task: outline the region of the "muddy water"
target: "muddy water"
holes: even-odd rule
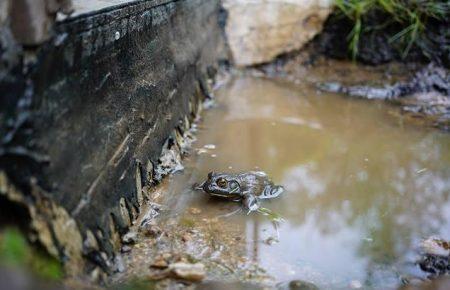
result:
[[[358,101],[331,94],[318,93],[310,83],[296,84],[286,81],[244,76],[231,81],[216,91],[217,105],[205,113],[193,152],[186,162],[185,173],[172,177],[164,203],[172,210],[162,219],[196,228],[215,231],[216,252],[201,256],[222,255],[226,264],[227,255],[234,255],[253,262],[265,270],[273,285],[296,279],[309,281],[324,289],[346,289],[350,288],[385,289],[397,287],[403,278],[422,274],[414,264],[416,246],[422,237],[434,235],[450,238],[450,135],[405,123],[392,107],[380,102]],[[241,212],[226,217],[241,206],[237,203],[218,201],[203,193],[189,190],[193,183],[202,181],[210,170],[237,172],[256,169],[266,171],[275,182],[285,186],[287,192],[279,199],[263,202],[264,206],[282,215],[285,221],[276,226],[265,216]],[[230,238],[239,243],[229,243]]]

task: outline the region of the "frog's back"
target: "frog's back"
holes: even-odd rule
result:
[[[239,175],[240,178],[245,191],[249,192],[261,199],[266,199],[275,198],[279,196],[280,194],[284,192],[284,188],[282,186],[274,185],[270,180],[265,172],[259,171],[251,171],[247,173],[243,173]]]

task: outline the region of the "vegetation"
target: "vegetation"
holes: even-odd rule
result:
[[[348,45],[354,59],[358,53],[358,47],[361,34],[368,32],[382,29],[390,25],[395,25],[399,27],[398,31],[389,38],[391,43],[397,42],[402,49],[402,57],[406,57],[413,45],[420,47],[424,54],[427,55],[427,49],[426,30],[427,24],[430,19],[441,20],[445,20],[449,15],[450,1],[446,0],[442,1],[432,0],[334,0],[339,11],[354,22],[354,26],[348,37],[349,44]],[[386,23],[368,24],[366,20],[370,14],[377,12],[381,12],[389,15],[389,19]]]
[[[11,228],[6,228],[0,235],[0,265],[20,267],[25,267],[42,278],[50,280],[58,280],[62,278],[63,274],[62,267],[59,262],[38,250],[31,247],[23,235],[17,229]]]

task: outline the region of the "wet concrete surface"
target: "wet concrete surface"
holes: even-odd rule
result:
[[[418,257],[417,247],[422,238],[432,235],[450,238],[450,135],[405,120],[398,107],[379,101],[355,100],[336,94],[322,92],[316,89],[317,80],[332,73],[332,68],[309,69],[305,79],[273,79],[244,73],[228,82],[216,91],[216,103],[205,115],[198,128],[198,138],[185,164],[184,172],[171,177],[149,195],[160,209],[155,220],[141,227],[138,220],[136,243],[123,249],[123,271],[112,278],[112,284],[136,279],[157,280],[161,287],[185,287],[193,282],[164,274],[172,263],[203,264],[207,271],[200,285],[219,281],[231,283],[237,281],[270,287],[282,287],[295,280],[311,283],[322,289],[394,289],[409,281],[419,281],[427,277],[415,263]],[[281,215],[285,222],[274,223],[267,217],[256,213],[234,212],[242,207],[239,203],[217,200],[202,192],[191,190],[193,184],[204,180],[209,170],[240,172],[257,169],[266,171],[277,184],[285,185],[287,192],[278,199],[263,202],[263,206]],[[345,75],[347,79],[384,77],[376,72],[368,74],[349,70]]]

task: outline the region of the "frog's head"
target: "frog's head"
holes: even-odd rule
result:
[[[202,185],[203,190],[211,195],[216,196],[227,198],[237,198],[241,196],[240,187],[238,180],[232,175],[221,173],[210,172],[208,175],[208,178]]]

